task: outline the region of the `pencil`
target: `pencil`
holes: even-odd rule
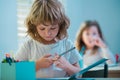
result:
[[[58,60],[60,57],[69,52],[75,49],[75,47],[72,48],[60,54],[55,58],[52,60],[54,61]]]
[[[64,52],[59,55],[60,57],[65,54],[75,49],[75,47],[72,48]]]

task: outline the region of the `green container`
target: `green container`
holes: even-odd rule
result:
[[[0,67],[0,80],[2,80],[1,77],[1,64]]]
[[[35,80],[36,76],[35,78],[35,63],[33,62],[19,62],[15,63],[12,63],[12,65],[10,65],[7,63],[0,63],[0,80]]]
[[[1,63],[1,80],[16,80],[16,73],[15,64],[12,64],[11,66],[7,63]]]

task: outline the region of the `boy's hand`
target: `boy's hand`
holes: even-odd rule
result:
[[[60,58],[59,55],[55,55],[54,59],[53,57],[54,63],[57,67],[65,70],[69,65],[70,64],[65,58],[61,56]]]
[[[53,63],[53,61],[51,57],[53,55],[48,54],[42,57],[38,60],[36,61],[39,62],[39,67],[42,68],[46,68],[50,67]]]
[[[57,61],[60,57],[58,54],[54,54],[56,55],[52,58],[53,61]]]

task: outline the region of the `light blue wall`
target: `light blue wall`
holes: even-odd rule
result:
[[[119,36],[120,32],[120,0],[67,0],[66,2],[67,14],[69,17],[71,21],[71,25],[69,31],[70,37],[74,42],[75,38],[76,32],[79,27],[79,26],[83,21],[88,20],[97,20],[100,24],[106,41],[108,45],[114,54],[115,53],[119,53],[120,55],[120,34]]]
[[[0,55],[1,53],[10,52],[11,50],[14,51],[16,50],[18,46],[17,39],[17,14],[16,16],[17,13],[16,0],[0,0]]]
[[[115,53],[120,53],[120,36],[119,38],[120,30],[119,32],[120,28],[120,0],[68,0],[64,1],[66,2],[65,6],[67,11],[67,15],[68,15],[71,21],[71,24],[69,30],[69,35],[73,42],[75,39],[76,33],[79,26],[84,20],[86,20],[90,19],[99,21],[100,24],[104,35],[107,42],[111,50]],[[0,51],[5,52],[9,52],[11,50],[17,50],[18,46],[17,33],[17,18],[16,14],[17,14],[16,0],[0,0],[0,35]]]

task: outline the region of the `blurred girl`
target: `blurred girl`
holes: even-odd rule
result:
[[[80,30],[78,31],[77,38],[75,43],[76,47],[78,50],[79,51],[81,51],[82,47],[85,47],[85,49],[83,53],[83,60],[84,66],[88,66],[93,63],[101,59],[101,58],[105,58],[110,59],[106,62],[109,64],[111,64],[115,63],[115,59],[113,55],[110,50],[109,50],[107,45],[106,45],[104,40],[103,37],[99,24],[95,21],[86,21],[80,26]]]

